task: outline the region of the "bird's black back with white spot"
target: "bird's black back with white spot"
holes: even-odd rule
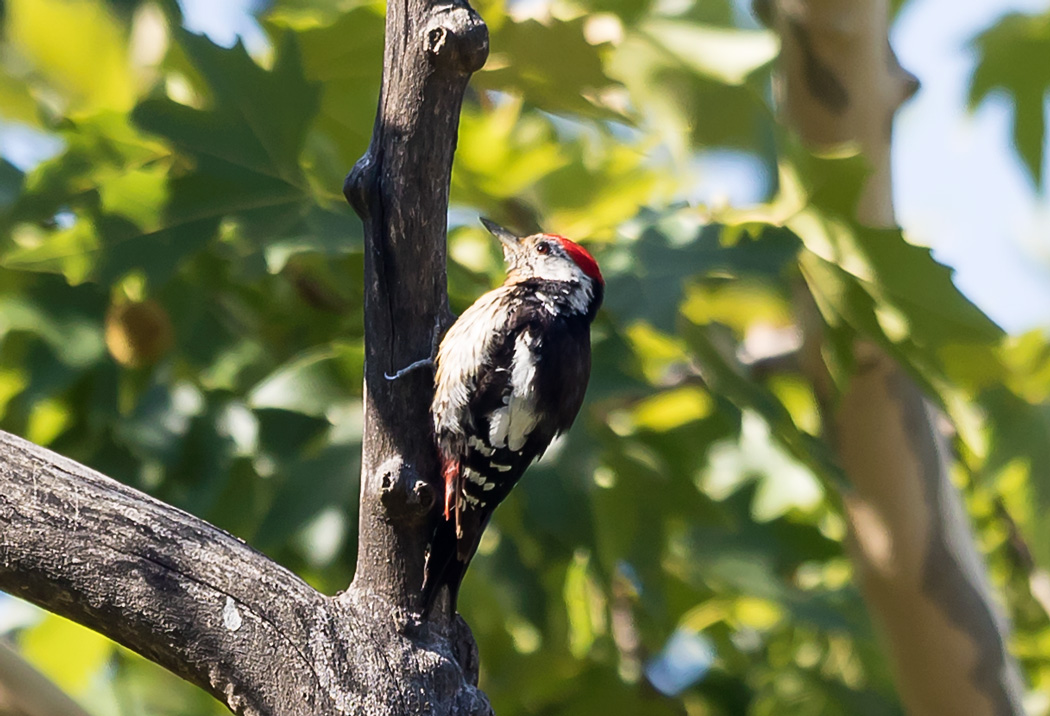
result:
[[[570,428],[582,404],[590,372],[590,324],[600,304],[604,287],[599,280],[570,281],[524,278],[491,291],[472,305],[452,327],[439,348],[433,413],[436,440],[449,483],[444,516],[437,524],[428,560],[424,599],[428,610],[440,586],[447,583],[454,603],[459,583],[495,507],[503,501],[531,463],[540,457],[556,435]]]
[[[443,421],[437,421],[438,441],[460,457],[464,476],[462,488],[467,509],[490,508],[502,501],[530,464],[542,455],[554,437],[570,427],[582,403],[589,375],[590,360],[589,321],[584,314],[553,314],[544,308],[537,294],[556,297],[567,290],[550,282],[535,281],[517,285],[514,290],[521,295],[514,314],[508,317],[508,330],[498,338],[491,352],[491,359],[477,375],[475,389],[464,409],[476,431],[464,439],[452,431],[444,430]],[[575,368],[571,373],[565,373],[566,366]]]

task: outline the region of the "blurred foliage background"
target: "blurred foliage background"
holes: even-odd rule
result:
[[[462,591],[461,607],[481,647],[483,687],[501,714],[902,714],[843,550],[844,528],[816,399],[792,358],[800,340],[794,295],[807,289],[816,297],[829,335],[828,363],[838,378],[852,370],[845,345],[865,334],[899,357],[950,419],[956,477],[1016,631],[1013,646],[1029,679],[1033,714],[1050,709],[1050,622],[1038,586],[1050,567],[1050,351],[1045,332],[1006,336],[951,285],[950,272],[897,232],[864,230],[850,218],[865,166],[857,157],[813,157],[800,150],[775,122],[770,78],[779,43],[740,4],[722,0],[481,0],[476,6],[490,27],[492,56],[471,86],[463,111],[450,209],[450,296],[457,312],[502,278],[499,250],[475,221],[479,212],[523,231],[539,227],[587,241],[608,277],[607,303],[594,327],[595,363],[587,404],[571,434],[553,448],[499,511]],[[50,156],[31,165],[0,159],[0,426],[194,513],[240,536],[330,594],[344,587],[353,574],[361,423],[361,227],[340,194],[343,177],[368,144],[381,76],[383,6],[354,0],[274,0],[254,8],[263,33],[249,51],[182,30],[182,7],[171,0],[7,0],[1,5],[0,116]],[[224,714],[208,696],[94,633],[0,595],[0,629],[26,658],[96,714]],[[980,36],[972,102],[996,91],[1016,102],[1016,149],[1041,183],[1050,15],[1007,17]],[[727,150],[744,159],[762,201],[748,206],[696,201],[705,156]]]

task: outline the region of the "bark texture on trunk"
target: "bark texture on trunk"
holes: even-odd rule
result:
[[[819,357],[819,336],[812,330],[807,337],[809,374],[829,410],[825,420],[852,489],[844,496],[850,533],[851,553],[866,601],[887,645],[902,700],[912,716],[954,714],[1007,716],[1022,713],[1019,668],[1006,649],[1008,628],[996,604],[959,495],[949,478],[950,458],[944,437],[935,429],[934,416],[919,389],[900,366],[875,345],[861,341],[855,345],[857,371],[841,394],[833,397]],[[893,117],[901,104],[919,88],[916,79],[901,67],[887,39],[890,11],[887,0],[768,0],[759,9],[782,38],[777,95],[782,116],[810,147],[823,150],[848,142],[857,143],[873,167],[857,208],[857,220],[872,227],[894,227],[890,154]]]
[[[429,412],[433,386],[433,370],[419,369],[393,381],[385,377],[432,355],[438,338],[450,321],[446,277],[446,235],[449,185],[462,99],[470,75],[484,64],[488,51],[487,27],[464,0],[443,4],[430,0],[391,0],[388,4],[383,83],[371,145],[347,178],[343,193],[365,223],[365,430],[362,461],[361,530],[355,588],[383,595],[392,602],[415,607],[422,579],[428,515],[436,502],[439,471]]]

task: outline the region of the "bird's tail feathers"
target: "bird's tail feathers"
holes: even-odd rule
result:
[[[460,586],[468,566],[477,551],[481,536],[489,520],[489,514],[482,516],[471,510],[460,511],[464,522],[457,526],[455,520],[447,520],[439,517],[430,542],[430,546],[424,571],[423,596],[423,616],[429,616],[443,585],[449,589],[450,613],[455,614]],[[462,536],[457,535],[457,527],[462,527]]]

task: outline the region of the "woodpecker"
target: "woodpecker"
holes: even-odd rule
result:
[[[603,300],[604,280],[596,262],[587,250],[565,237],[543,233],[519,237],[483,217],[482,223],[501,242],[508,271],[504,284],[482,296],[459,317],[442,340],[437,352],[432,417],[444,484],[444,507],[432,536],[423,585],[424,614],[429,612],[442,586],[447,586],[453,614],[461,581],[496,506],[503,501],[531,463],[539,458],[555,437],[570,428],[582,404],[590,372],[590,326]]]

